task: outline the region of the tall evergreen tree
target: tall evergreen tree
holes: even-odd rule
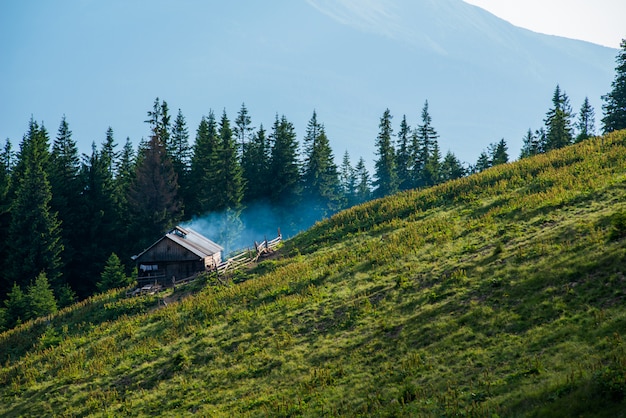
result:
[[[541,148],[538,135],[534,133],[530,128],[526,134],[523,138],[523,143],[522,148],[520,154],[520,158],[527,158],[541,153]]]
[[[436,140],[432,142],[431,151],[424,169],[422,178],[425,186],[430,186],[438,184],[442,181],[441,172],[441,154],[439,148],[438,142]]]
[[[457,179],[462,177],[466,175],[466,171],[462,164],[454,154],[450,151],[448,151],[442,162],[441,167],[441,180],[445,182],[446,181]]]
[[[10,212],[11,200],[9,193],[11,189],[13,161],[13,153],[11,143],[7,138],[4,148],[0,154],[0,230],[7,231],[10,224],[11,218]],[[0,239],[0,269],[4,269],[7,253],[8,255],[8,240],[4,239]],[[8,288],[9,282],[0,281],[0,299],[4,292],[4,290]]]
[[[218,134],[220,142],[217,149],[218,155],[218,166],[216,172],[219,191],[212,198],[211,211],[218,211],[231,210],[236,212],[240,211],[243,197],[243,192],[244,188],[242,171],[237,154],[237,145],[233,137],[233,132],[230,126],[230,122],[224,109],[220,122]]]
[[[120,243],[120,238],[125,238],[121,233],[125,230],[123,226],[128,222],[128,218],[122,218],[120,203],[117,193],[115,180],[111,171],[112,167],[110,149],[107,149],[107,140],[100,151],[93,142],[92,146],[92,152],[90,156],[85,156],[81,169],[81,173],[84,189],[82,194],[83,206],[83,222],[76,233],[78,240],[81,244],[77,250],[77,260],[84,260],[79,264],[80,272],[79,277],[74,277],[70,284],[81,297],[85,297],[95,291],[96,280],[105,263],[108,256]],[[91,261],[87,264],[83,262],[87,259]]]
[[[61,238],[60,224],[50,206],[52,196],[48,175],[44,169],[44,164],[49,164],[49,152],[46,146],[35,146],[31,143],[25,142],[26,145],[20,154],[20,160],[25,170],[19,181],[11,208],[11,222],[8,233],[11,238],[11,248],[7,256],[6,277],[10,282],[15,282],[19,285],[25,285],[42,271],[46,272],[55,290],[62,286],[61,274],[62,265],[61,256],[63,249]],[[30,132],[36,136],[45,135],[41,132]]]
[[[479,156],[476,164],[474,167],[473,171],[478,173],[483,171],[491,167],[492,165],[491,161],[487,152],[483,150]]]
[[[235,121],[234,133],[235,133],[237,143],[240,148],[239,148],[243,153],[244,146],[250,139],[252,135],[254,128],[251,124],[251,118],[245,105],[243,102]]]
[[[406,115],[404,115],[400,125],[400,129],[397,135],[398,137],[398,142],[396,160],[396,164],[399,183],[399,190],[405,190],[409,189],[413,186],[412,175],[411,177],[413,159],[411,153],[411,129],[406,120]]]
[[[361,157],[358,161],[355,167],[354,172],[354,181],[356,185],[355,198],[355,204],[363,203],[370,200],[372,196],[371,189],[371,181],[369,173],[366,167],[364,159]]]
[[[112,178],[114,177],[117,170],[117,165],[120,154],[119,151],[116,151],[117,144],[115,142],[113,130],[111,127],[108,127],[105,138],[104,142],[102,144],[102,148],[100,152],[100,158],[102,159],[102,163]]]
[[[151,137],[146,146],[140,153],[136,166],[135,178],[130,188],[128,198],[133,217],[133,231],[136,235],[136,252],[144,249],[181,219],[182,204],[178,195],[178,183],[169,154],[162,139],[169,131],[162,119],[154,116],[159,106],[155,106],[155,110],[148,113],[151,132]]]
[[[508,148],[506,142],[503,137],[498,143],[490,144],[490,158],[491,166],[508,163],[509,159],[508,152]]]
[[[392,140],[393,129],[391,123],[392,116],[388,108],[380,119],[379,128],[380,130],[376,142],[377,152],[378,158],[375,162],[375,179],[374,184],[375,188],[374,192],[376,197],[383,197],[397,192],[399,183],[396,168],[396,162],[395,151]]]
[[[576,142],[579,142],[589,138],[595,135],[595,112],[589,101],[588,97],[586,97],[581,107],[578,117],[578,121],[576,125],[578,130],[578,134],[576,137]]]
[[[545,121],[547,136],[546,151],[562,148],[573,143],[572,112],[567,94],[561,90],[559,85],[557,85],[554,92],[552,101],[553,107],[547,112]]]
[[[343,157],[339,172],[339,178],[343,199],[344,207],[352,207],[356,202],[356,181],[355,170],[351,165],[349,152],[346,150]]]
[[[48,133],[46,129],[43,125],[40,127],[38,123],[31,117],[27,133],[23,138],[20,144],[20,148],[16,158],[16,163],[12,170],[12,177],[13,179],[9,193],[10,198],[14,198],[21,179],[23,178],[28,164],[27,163],[29,156],[36,154],[41,164],[42,170],[48,174],[50,165],[50,145]]]
[[[212,204],[212,196],[219,193],[216,174],[218,169],[218,152],[220,147],[216,121],[213,111],[210,111],[207,118],[202,118],[197,129],[195,142],[191,161],[190,182],[193,188],[192,198],[187,203],[187,217],[203,215],[209,212],[213,209]]]
[[[612,132],[617,130],[626,129],[626,39],[622,39],[620,45],[620,49],[616,58],[617,65],[615,69],[616,75],[614,80],[611,85],[612,89],[608,94],[601,96],[604,102],[603,107],[603,116],[602,120],[604,133]]]
[[[132,247],[132,231],[128,221],[132,218],[128,200],[130,189],[135,177],[136,165],[136,155],[130,138],[127,138],[121,152],[114,182],[113,200],[118,221],[117,230],[115,234],[117,241],[116,251],[123,255],[122,262],[128,266],[132,264],[130,256],[137,249]]]
[[[270,148],[268,139],[262,124],[250,141],[244,143],[242,154],[242,166],[245,189],[244,190],[244,202],[248,203],[269,199],[271,180],[269,174]]]
[[[189,173],[190,175],[192,149],[189,143],[189,134],[185,119],[180,109],[179,109],[175,120],[171,130],[170,139],[170,155],[173,167],[178,179],[179,187],[180,185],[179,193],[185,206],[190,199],[193,191],[189,181]]]
[[[429,112],[429,105],[427,100],[425,103],[421,115],[421,123],[415,130],[413,137],[411,154],[413,155],[415,160],[413,164],[413,175],[414,187],[422,187],[434,184],[435,179],[433,177],[434,173],[428,172],[427,167],[430,161],[435,161],[432,157],[434,148],[437,143],[438,135],[432,124],[432,118]]]
[[[269,176],[273,181],[270,191],[270,201],[277,210],[280,221],[284,228],[293,228],[299,223],[299,214],[293,210],[301,203],[301,194],[300,165],[298,159],[298,144],[293,124],[283,115],[280,119],[277,114],[271,133],[271,146],[269,170]]]
[[[61,234],[64,250],[63,255],[64,263],[63,275],[66,281],[70,283],[78,282],[82,277],[82,267],[85,261],[78,256],[78,247],[85,245],[77,239],[81,232],[88,224],[87,220],[91,214],[84,211],[84,185],[80,173],[80,163],[77,146],[65,117],[62,118],[57,136],[53,143],[51,156],[50,171],[50,181],[52,197],[51,202],[51,210],[57,213],[58,219],[61,223]]]
[[[306,134],[304,138],[304,145],[305,157],[302,176],[304,197],[313,211],[315,220],[328,216],[339,209],[339,177],[333,154],[323,125],[317,121],[317,116],[315,110],[307,126]]]

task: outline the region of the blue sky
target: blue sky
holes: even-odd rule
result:
[[[192,141],[200,118],[212,108],[219,116],[224,108],[232,121],[242,102],[246,103],[256,127],[262,122],[268,129],[276,113],[285,114],[296,126],[300,138],[304,134],[305,124],[317,103],[306,103],[306,111],[299,114],[293,110],[298,102],[298,86],[285,86],[283,95],[268,89],[254,74],[264,71],[285,72],[290,69],[282,62],[271,63],[272,68],[254,68],[265,48],[282,51],[288,60],[290,52],[288,43],[264,45],[264,38],[277,33],[289,38],[291,25],[309,25],[315,32],[303,41],[303,48],[325,35],[325,25],[331,25],[305,0],[242,1],[236,2],[185,0],[173,1],[155,0],[0,0],[0,97],[2,101],[0,112],[0,141],[9,138],[16,150],[31,117],[45,124],[51,137],[55,137],[61,118],[65,115],[82,152],[89,152],[91,142],[101,143],[109,126],[113,127],[117,142],[121,145],[128,135],[136,146],[142,136],[147,136],[147,126],[142,123],[156,96],[167,100],[174,115],[180,106],[187,120]],[[360,9],[365,20],[378,17],[382,0],[340,0]],[[309,22],[292,22],[283,19],[296,9],[301,12],[304,6]],[[351,127],[374,140],[376,119],[372,118],[371,127]],[[580,25],[579,39],[590,39],[589,32],[597,33],[599,28]],[[242,50],[226,51],[222,41],[234,37]],[[594,4],[623,8],[626,2],[594,0]],[[250,30],[244,22],[263,21],[262,30]],[[577,11],[575,4],[590,3],[567,0],[569,14],[573,16]],[[228,85],[220,81],[234,74],[239,86]],[[607,26],[614,25],[609,17],[626,13],[614,13],[606,8]],[[264,48],[246,48],[246,40],[253,44]],[[317,109],[319,118],[324,122],[324,109]],[[335,149],[336,158],[340,159],[344,149]],[[316,0],[315,3],[333,4],[331,0]],[[580,6],[579,13],[584,14],[589,11]],[[233,94],[234,90],[249,92],[245,94]],[[335,134],[340,135],[342,127],[336,127]],[[541,16],[543,12],[535,10],[535,16]],[[328,57],[329,62],[340,57]],[[425,98],[419,98],[419,107]]]

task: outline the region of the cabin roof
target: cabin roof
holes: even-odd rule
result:
[[[139,259],[156,245],[165,239],[167,239],[179,245],[201,258],[207,257],[223,251],[223,247],[219,245],[191,229],[187,228],[183,228],[180,226],[176,226],[153,244],[137,256],[136,255],[135,260]]]

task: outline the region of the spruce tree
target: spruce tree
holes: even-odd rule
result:
[[[442,181],[441,174],[441,154],[439,148],[438,142],[436,140],[432,142],[431,151],[424,169],[422,178],[425,186],[432,186],[438,184]]]
[[[356,190],[356,184],[355,169],[351,165],[349,153],[346,149],[339,171],[339,177],[343,199],[344,207],[350,207],[355,204]]]
[[[241,206],[244,188],[242,171],[237,152],[237,145],[233,137],[233,132],[230,126],[230,122],[224,109],[220,122],[218,134],[219,135],[218,156],[217,161],[219,165],[216,170],[217,180],[216,180],[219,190],[213,197],[212,211],[220,211],[229,210],[237,212],[241,211]]]
[[[443,182],[456,179],[462,177],[466,175],[466,170],[456,156],[450,151],[448,151],[442,162],[441,167],[441,178]]]
[[[626,129],[626,39],[622,39],[616,61],[617,65],[615,69],[616,73],[615,78],[611,85],[612,89],[608,94],[601,96],[604,102],[603,107],[603,116],[602,120],[604,133],[612,132],[617,130]]]
[[[371,187],[371,181],[369,173],[366,167],[364,159],[361,157],[358,161],[355,167],[354,172],[354,181],[356,185],[355,198],[355,204],[362,203],[370,200],[372,196]]]
[[[191,159],[190,182],[193,192],[189,194],[191,198],[187,203],[187,216],[192,217],[206,214],[212,210],[211,204],[213,195],[219,193],[219,188],[217,182],[217,177],[219,149],[220,145],[214,113],[210,111],[207,117],[202,118],[196,132],[196,138]]]
[[[473,171],[478,173],[483,171],[491,167],[492,166],[491,161],[487,152],[483,150],[479,156],[476,164]]]
[[[411,176],[413,159],[411,152],[411,129],[406,120],[406,115],[404,115],[400,125],[400,129],[397,135],[398,137],[398,142],[396,160],[397,171],[399,183],[399,190],[405,190],[410,189],[413,185],[412,176]]]
[[[293,124],[283,115],[280,119],[277,115],[272,128],[271,139],[271,147],[269,167],[269,176],[272,181],[270,188],[270,202],[277,212],[279,221],[284,228],[296,228],[300,221],[300,214],[295,211],[301,201],[301,186],[298,144]]]
[[[179,109],[175,120],[171,130],[170,139],[170,156],[174,170],[177,176],[180,189],[178,191],[185,206],[190,199],[193,190],[190,184],[189,179],[192,152],[189,143],[189,134],[185,119],[180,109]]]
[[[411,154],[415,160],[412,165],[413,169],[412,179],[413,177],[414,187],[422,187],[434,184],[433,174],[427,170],[427,166],[432,159],[433,149],[437,143],[438,135],[432,124],[432,118],[429,112],[429,104],[426,100],[421,113],[421,123],[416,129],[413,136]]]
[[[78,248],[85,244],[78,238],[88,223],[91,213],[87,213],[84,209],[85,185],[80,174],[80,162],[76,143],[72,137],[72,133],[64,115],[60,124],[57,136],[53,143],[50,166],[50,181],[52,197],[50,206],[52,211],[57,213],[57,217],[61,224],[61,236],[64,249],[63,256],[64,263],[63,276],[68,283],[75,283],[83,279],[82,275],[84,262],[79,255]]]
[[[244,202],[249,203],[269,199],[270,191],[271,180],[269,174],[269,167],[270,155],[269,141],[262,124],[249,142],[244,143],[242,154],[242,166],[244,183],[245,187],[244,192]]]
[[[546,114],[545,124],[547,133],[546,140],[546,151],[562,148],[573,143],[572,112],[567,94],[561,90],[559,85],[557,85],[554,92],[552,101],[553,106]]]
[[[37,132],[33,131],[29,135],[33,134],[36,139],[32,142],[24,140],[18,163],[24,168],[23,176],[19,177],[14,199],[11,208],[11,222],[9,226],[8,234],[11,238],[10,250],[7,256],[6,277],[10,282],[15,282],[19,285],[26,285],[42,271],[46,272],[54,288],[58,289],[62,284],[62,263],[61,256],[63,249],[61,238],[60,223],[50,206],[52,198],[51,189],[47,173],[44,169],[44,165],[49,165],[49,152],[46,146],[47,133],[41,131]]]
[[[133,233],[135,234],[136,252],[144,249],[169,229],[179,222],[182,216],[182,205],[178,193],[179,188],[177,178],[163,138],[169,138],[168,124],[163,112],[163,106],[159,107],[155,104],[153,112],[148,112],[151,135],[150,139],[140,153],[136,166],[135,176],[129,191],[128,199],[132,214]],[[157,112],[160,108],[162,114]],[[159,114],[160,118],[154,115]]]
[[[9,192],[11,189],[13,160],[13,153],[11,143],[7,138],[4,148],[0,154],[0,230],[7,231],[9,227],[11,219],[10,208],[11,204],[11,200]],[[0,239],[0,269],[4,270],[9,243],[7,239]],[[10,282],[5,282],[4,277],[0,283],[0,289],[8,289]],[[0,295],[3,293],[0,290]]]
[[[27,298],[20,286],[15,281],[4,302],[6,308],[5,327],[8,329],[12,328],[17,325],[28,319],[28,303]]]
[[[578,134],[576,137],[576,142],[579,142],[589,138],[595,135],[595,112],[589,101],[588,97],[586,97],[581,107],[578,117],[578,121],[576,126],[578,130]]]
[[[47,278],[45,272],[41,272],[36,278],[34,282],[29,285],[27,289],[26,297],[28,308],[28,314],[29,318],[36,318],[48,315],[57,312],[57,302],[54,295]]]
[[[530,128],[526,134],[523,138],[523,143],[520,154],[520,158],[527,158],[539,154],[541,151],[538,135],[536,135]]]
[[[83,218],[83,223],[77,234],[80,244],[77,259],[81,260],[90,259],[89,263],[82,262],[79,266],[81,275],[70,283],[82,298],[95,291],[96,278],[102,269],[109,254],[118,248],[124,235],[129,218],[124,218],[128,213],[122,212],[118,196],[116,196],[116,184],[111,171],[110,155],[105,142],[102,149],[98,150],[94,142],[92,146],[92,152],[89,157],[85,156],[81,170],[81,174],[85,187],[82,195],[84,211]],[[85,280],[86,276],[90,280]]]
[[[392,140],[393,130],[391,124],[392,115],[387,108],[380,119],[379,128],[379,133],[376,142],[377,152],[378,158],[375,162],[375,179],[374,183],[375,189],[374,191],[375,197],[383,197],[397,192],[399,183],[396,168],[396,162],[395,151]]]
[[[104,292],[111,289],[126,287],[132,283],[132,278],[128,277],[126,274],[119,258],[115,253],[111,253],[105,264],[104,269],[101,274],[97,286],[99,292]]]
[[[339,188],[339,177],[333,154],[323,125],[317,121],[317,116],[315,110],[307,126],[306,134],[304,138],[304,148],[305,156],[302,179],[303,183],[303,196],[314,213],[313,217],[317,220],[328,216],[338,210],[340,205]]]
[[[508,152],[508,148],[505,140],[501,139],[498,143],[490,144],[490,156],[491,166],[508,163],[509,159]]]
[[[234,132],[239,149],[243,152],[244,147],[246,143],[251,139],[252,133],[254,129],[251,124],[251,119],[248,112],[244,102],[242,104],[236,119],[235,118],[235,123]]]

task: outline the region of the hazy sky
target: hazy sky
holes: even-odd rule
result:
[[[464,0],[465,2],[479,6],[504,19],[518,26],[542,33],[589,41],[618,49],[621,39],[626,38],[626,0]]]

